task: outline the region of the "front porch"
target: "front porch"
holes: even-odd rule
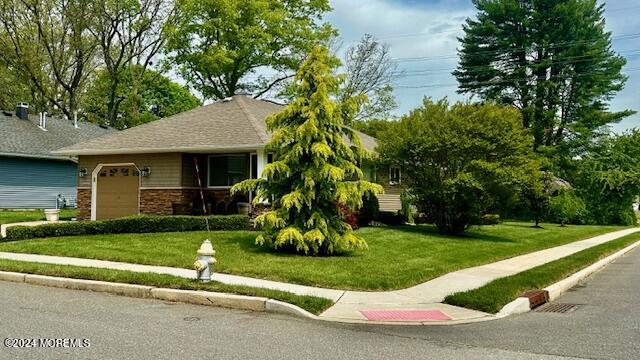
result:
[[[262,172],[265,165],[271,161],[271,154],[266,154],[261,148],[252,151],[202,154],[192,154],[186,153],[182,154],[182,181],[183,187],[177,197],[172,200],[172,215],[196,215],[211,214],[235,214],[239,212],[238,203],[251,203],[253,194],[241,194],[231,195],[230,190],[232,186],[246,179],[256,179]],[[141,198],[141,214],[143,211],[142,206],[143,202]]]

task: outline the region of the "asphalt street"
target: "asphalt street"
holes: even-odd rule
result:
[[[0,339],[63,338],[88,339],[90,348],[11,348],[0,346],[0,359],[277,359],[550,359],[555,358],[636,359],[640,356],[640,251],[636,250],[615,262],[563,296],[557,302],[579,304],[575,311],[565,314],[533,312],[496,321],[456,326],[407,327],[348,325],[318,322],[282,315],[258,313],[122,297],[105,294],[0,282]]]

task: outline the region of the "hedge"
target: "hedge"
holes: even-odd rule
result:
[[[206,230],[205,218],[201,216],[148,216],[144,215],[107,220],[72,222],[40,225],[31,227],[17,226],[8,228],[4,241],[21,240],[35,238],[88,235],[99,234],[134,233],[174,232]],[[219,216],[214,215],[208,217],[210,230],[248,230],[252,229],[249,217],[244,215],[231,215]]]

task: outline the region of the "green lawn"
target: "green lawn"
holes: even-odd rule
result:
[[[491,313],[497,313],[504,306],[528,290],[541,289],[555,283],[613,253],[635,242],[640,240],[640,233],[635,233],[613,241],[584,250],[572,255],[543,265],[511,276],[495,280],[480,288],[451,295],[445,299],[445,303],[469,308]]]
[[[0,244],[0,251],[19,252],[90,258],[136,263],[191,268],[196,251],[203,239],[210,237],[217,251],[216,271],[308,285],[343,289],[382,290],[405,288],[458,269],[484,264],[526,253],[563,244],[620,229],[620,227],[602,226],[572,226],[562,227],[552,224],[543,224],[544,229],[532,228],[529,223],[511,222],[471,229],[466,237],[450,237],[437,234],[431,226],[415,226],[364,228],[358,231],[368,242],[369,250],[329,257],[307,257],[290,254],[273,252],[255,245],[256,232],[240,231],[165,233],[101,235],[25,240]]]
[[[0,224],[16,223],[21,222],[36,221],[41,220],[45,220],[45,216],[43,210],[0,210]],[[62,209],[60,215],[60,220],[69,220],[74,217],[76,217],[76,209]]]
[[[319,314],[333,304],[332,300],[310,296],[302,296],[282,291],[244,286],[230,285],[214,282],[204,284],[194,280],[166,275],[84,267],[36,263],[6,260],[0,259],[0,271],[6,271],[62,277],[134,284],[166,288],[192,290],[199,290],[229,293],[270,298],[294,304],[314,314]]]

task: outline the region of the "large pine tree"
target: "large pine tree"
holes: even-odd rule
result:
[[[363,180],[363,174],[358,165],[370,155],[361,147],[359,136],[345,124],[356,114],[362,102],[362,97],[351,97],[335,101],[342,78],[334,75],[334,70],[339,64],[339,60],[329,55],[327,48],[316,47],[298,71],[292,86],[293,100],[280,112],[266,119],[273,138],[266,148],[274,153],[274,161],[265,166],[261,179],[246,180],[233,187],[232,192],[256,191],[255,203],[265,199],[272,199],[272,208],[255,220],[265,230],[256,240],[258,244],[263,244],[277,248],[288,248],[304,254],[329,254],[335,251],[366,248],[366,242],[352,231],[351,227],[343,218],[345,210],[354,210],[362,206],[363,195],[382,192],[382,186]]]
[[[605,30],[604,7],[595,0],[473,0],[478,11],[476,19],[467,19],[461,41],[459,66],[454,73],[460,85],[458,92],[476,94],[481,98],[515,106],[522,111],[524,126],[532,129],[535,140],[533,148],[551,147],[562,149],[565,156],[569,157],[579,151],[580,145],[588,143],[605,125],[618,121],[633,112],[609,112],[608,105],[610,99],[623,88],[626,78],[620,71],[627,61],[611,49],[611,34]]]

